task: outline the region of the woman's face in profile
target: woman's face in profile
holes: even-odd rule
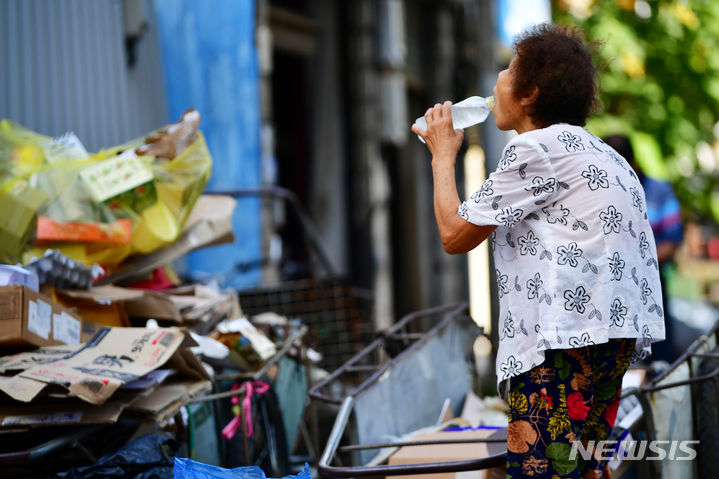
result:
[[[495,101],[495,105],[493,111],[497,127],[501,130],[509,130],[516,129],[524,115],[524,110],[519,101],[515,97],[513,91],[514,70],[513,66],[515,59],[513,58],[507,69],[501,71],[498,75],[497,81],[493,91]]]

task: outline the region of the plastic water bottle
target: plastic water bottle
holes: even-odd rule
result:
[[[477,96],[472,96],[451,106],[451,113],[454,129],[464,129],[468,127],[485,121],[494,106],[494,97],[492,96],[485,98]],[[427,125],[423,115],[415,120],[415,124],[426,131]],[[418,135],[419,139],[424,143],[424,140]]]

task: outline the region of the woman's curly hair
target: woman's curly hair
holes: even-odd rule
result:
[[[597,45],[586,42],[581,31],[577,28],[560,26],[552,24],[541,24],[528,28],[515,40],[514,47],[516,53],[513,64],[514,72],[513,93],[518,98],[531,93],[534,87],[538,87],[538,96],[529,109],[529,116],[542,127],[562,122],[582,126],[598,105],[596,77],[597,73],[593,60]]]

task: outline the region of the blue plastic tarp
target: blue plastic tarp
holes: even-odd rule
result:
[[[174,479],[266,479],[265,473],[259,467],[253,466],[241,467],[230,469],[226,469],[219,467],[200,463],[187,458],[175,458],[174,467]],[[310,479],[309,465],[305,464],[304,470],[297,475],[291,475],[285,476],[281,479]]]

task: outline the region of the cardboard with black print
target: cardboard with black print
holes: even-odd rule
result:
[[[30,402],[49,384],[60,386],[79,399],[94,404],[102,404],[122,385],[137,379],[166,364],[170,365],[185,376],[201,379],[209,379],[208,374],[188,349],[196,344],[189,334],[179,328],[103,328],[93,339],[71,354],[51,362],[43,361],[44,355],[35,355],[39,359],[17,375],[3,378],[0,382],[0,389],[18,401]]]

